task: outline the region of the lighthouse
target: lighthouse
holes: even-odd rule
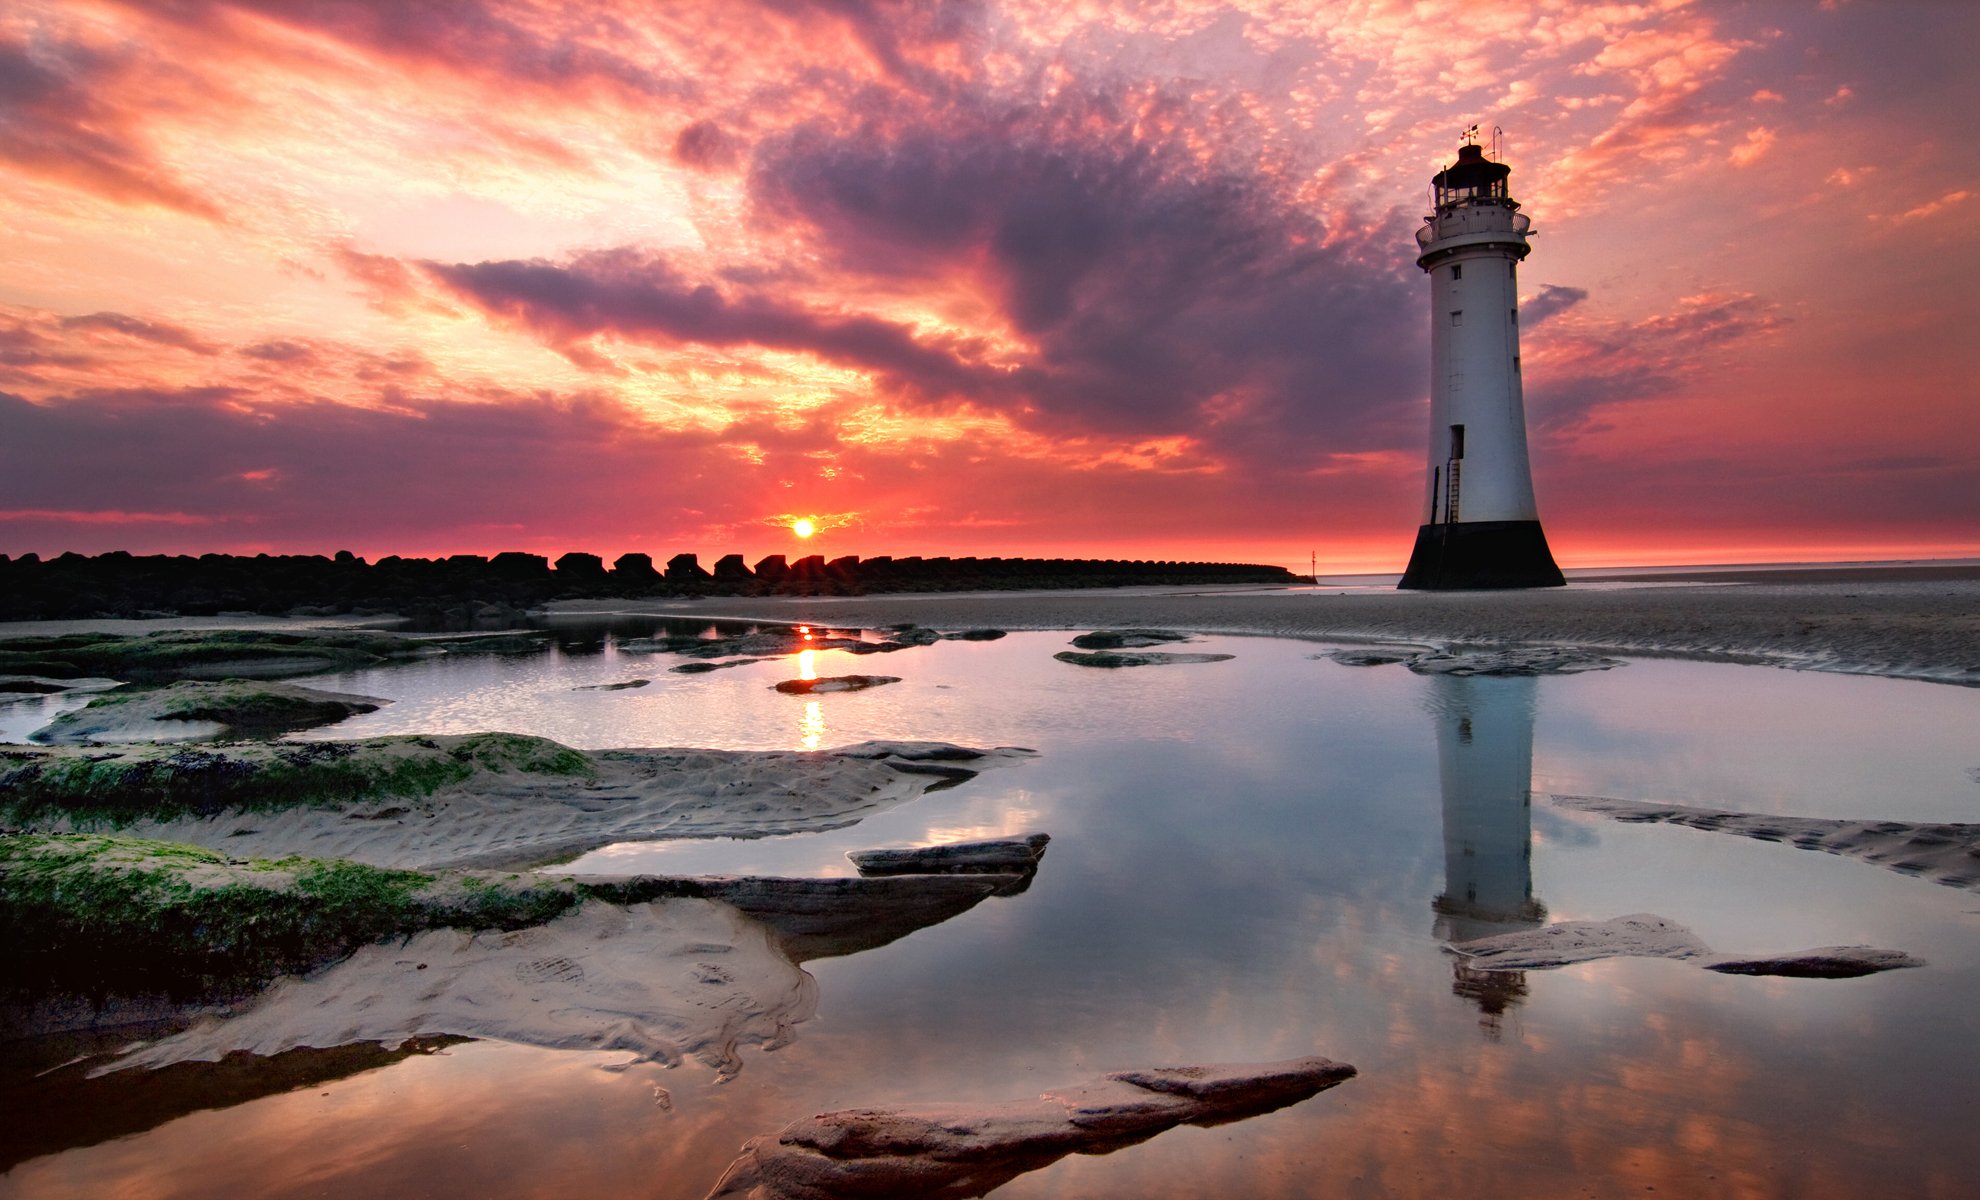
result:
[[[1424,516],[1400,589],[1442,590],[1542,587],[1565,584],[1539,523],[1529,464],[1522,396],[1516,270],[1529,251],[1530,220],[1508,193],[1509,167],[1488,157],[1468,134],[1455,163],[1432,177],[1433,211],[1417,231],[1418,265],[1431,280],[1431,416]]]

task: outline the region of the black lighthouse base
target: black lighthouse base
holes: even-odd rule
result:
[[[1421,525],[1406,572],[1398,585],[1399,589],[1426,590],[1480,590],[1564,586],[1565,580],[1554,560],[1539,521],[1464,522]]]

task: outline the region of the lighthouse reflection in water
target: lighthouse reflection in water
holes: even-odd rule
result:
[[[1546,919],[1546,908],[1533,896],[1531,864],[1531,782],[1536,678],[1438,675],[1431,678],[1430,707],[1436,720],[1445,861],[1444,889],[1433,902],[1436,936],[1453,943],[1539,927]],[[1453,990],[1478,1004],[1488,1029],[1495,1028],[1498,1016],[1526,995],[1524,972],[1474,970],[1456,959]]]

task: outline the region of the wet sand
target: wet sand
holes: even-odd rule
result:
[[[1687,576],[1622,576],[1576,582],[1559,589],[1453,593],[1401,592],[1381,587],[1170,588],[813,597],[716,598],[648,602],[572,601],[550,605],[553,615],[619,612],[876,626],[907,621],[945,628],[1068,629],[1159,627],[1199,632],[1361,642],[1397,641],[1437,646],[1532,644],[1575,646],[1632,655],[1662,655],[1980,685],[1980,566],[1895,566],[1822,569],[1702,570]]]

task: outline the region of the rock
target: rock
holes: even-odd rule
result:
[[[58,679],[35,676],[0,676],[0,703],[22,700],[57,694],[78,694],[108,691],[125,686],[117,680],[97,678],[76,678]]]
[[[571,689],[581,691],[585,690],[614,691],[642,688],[648,686],[651,681],[645,678],[636,678],[620,682],[590,685],[580,685]],[[706,664],[706,669],[714,669],[714,664]]]
[[[1924,962],[1906,953],[1866,946],[1822,947],[1793,954],[1761,958],[1723,958],[1702,964],[1705,969],[1725,974],[1798,978],[1854,978],[1893,969],[1920,967]]]
[[[1256,1116],[1303,1101],[1354,1076],[1354,1067],[1316,1057],[1269,1063],[1162,1068],[1116,1072],[1088,1082],[1043,1093],[1035,1099],[986,1105],[845,1109],[794,1121],[776,1133],[751,1138],[709,1195],[709,1200],[823,1200],[834,1197],[976,1197],[1073,1153],[1110,1153],[1182,1124],[1213,1125]]]
[[[914,874],[964,874],[1029,872],[1035,870],[1049,841],[1049,834],[1038,833],[1019,838],[956,843],[926,847],[853,851],[847,854],[862,876],[884,876]]]
[[[373,665],[389,659],[410,658],[433,653],[424,642],[370,631],[297,631],[212,629],[166,631],[140,635],[78,634],[0,639],[0,673],[41,678],[104,677],[135,679],[278,677]]]
[[[65,713],[31,736],[34,741],[59,746],[110,742],[203,740],[222,736],[271,735],[335,723],[355,714],[374,711],[389,701],[374,697],[325,691],[272,681],[229,680],[213,682],[182,681],[161,688],[103,693],[82,709]]]
[[[1346,648],[1311,657],[1331,660],[1342,665],[1361,667],[1385,665],[1407,662],[1425,653],[1419,649],[1383,648]]]
[[[515,655],[541,652],[550,646],[549,635],[509,634],[490,635],[436,640],[426,643],[432,647],[456,655]]]
[[[1152,665],[1172,665],[1226,661],[1236,656],[1228,654],[1170,653],[1149,651],[1123,652],[1100,651],[1091,653],[1082,653],[1075,651],[1062,651],[1053,656],[1056,660],[1080,666],[1102,668],[1117,668]]]
[[[1627,823],[1661,822],[1702,830],[1790,844],[1799,849],[1820,851],[1855,859],[1951,887],[1980,892],[1980,823],[1905,823],[1870,818],[1840,819],[1781,816],[1602,797],[1554,794],[1548,797],[1555,805],[1596,813]]]
[[[1808,978],[1851,978],[1893,969],[1923,966],[1923,961],[1903,952],[1864,946],[1825,947],[1812,950],[1759,957],[1714,954],[1690,929],[1655,914],[1637,913],[1605,921],[1570,921],[1451,945],[1469,970],[1495,972],[1553,969],[1578,963],[1623,956],[1670,958],[1724,974]]]
[[[1566,674],[1609,669],[1625,665],[1622,661],[1575,649],[1551,647],[1528,647],[1478,652],[1433,652],[1416,655],[1406,661],[1407,669],[1419,674],[1446,674],[1460,676],[1522,676]]]
[[[944,640],[981,641],[999,640],[1008,635],[1005,630],[991,628],[978,628],[946,633],[940,635]]]
[[[855,691],[902,681],[897,677],[862,675],[846,675],[842,676],[782,681],[774,685],[774,690],[787,694],[808,695],[821,693]]]
[[[726,668],[736,667],[769,660],[765,658],[751,657],[744,657],[718,661],[698,661],[681,664],[668,669],[673,673],[692,674],[707,673]]]
[[[1075,636],[1070,643],[1079,649],[1090,650],[1106,650],[1148,647],[1168,643],[1188,641],[1191,635],[1173,631],[1154,629],[1124,629],[1095,631]]]
[[[1454,944],[1449,948],[1466,959],[1466,966],[1486,970],[1540,970],[1622,956],[1658,957],[1682,960],[1708,957],[1712,951],[1687,928],[1658,914],[1636,913],[1606,921],[1571,921]]]

